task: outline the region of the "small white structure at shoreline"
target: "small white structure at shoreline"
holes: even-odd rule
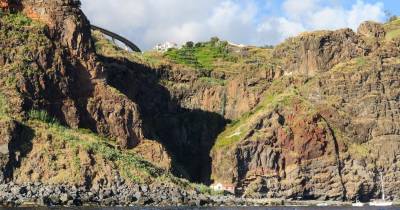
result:
[[[231,184],[225,184],[225,185],[221,183],[215,183],[210,186],[210,188],[216,191],[224,191],[229,192],[233,194],[235,193],[235,186]]]

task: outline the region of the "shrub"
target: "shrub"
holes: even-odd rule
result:
[[[391,22],[396,20],[400,17],[394,15],[390,17],[388,22]]]
[[[195,44],[195,48],[203,47],[205,45],[201,42],[199,42]]]
[[[2,17],[3,21],[18,28],[24,27],[25,26],[29,26],[32,24],[32,20],[26,16],[21,13],[14,13],[16,14],[11,14],[5,15]]]
[[[186,41],[185,47],[189,48],[193,48],[194,46],[194,42],[190,41],[188,41],[187,43]]]
[[[0,116],[5,116],[7,113],[8,109],[7,102],[5,97],[1,92],[0,94]]]
[[[221,40],[217,37],[213,37],[210,39],[210,43],[213,45],[214,45],[220,41]]]
[[[31,110],[29,113],[29,119],[32,120],[36,120],[44,122],[50,124],[59,124],[59,122],[54,118],[49,115],[46,111],[42,110]]]
[[[200,69],[213,70],[217,63],[221,61],[221,60],[226,61],[233,61],[233,56],[229,52],[228,46],[228,42],[224,41],[219,41],[219,38],[212,38],[211,42],[198,43],[197,42],[195,46],[193,42],[188,42],[183,48],[179,49],[172,49],[166,52],[164,56],[179,64],[185,64],[191,66],[195,68]]]

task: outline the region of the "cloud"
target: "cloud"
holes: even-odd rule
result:
[[[300,0],[302,1],[296,0],[287,0],[283,2],[283,6],[284,11],[287,15],[288,16],[293,19],[297,19],[301,18],[305,16],[305,14],[308,15],[314,11],[318,9],[320,1],[322,0]]]
[[[375,20],[380,21],[384,20],[385,16],[384,8],[384,4],[380,2],[373,4],[366,4],[362,1],[358,0],[356,4],[353,5],[351,11],[348,12],[347,17],[347,25],[351,28],[355,29],[362,21],[367,20]]]
[[[278,18],[273,17],[271,18],[267,18],[264,22],[259,25],[258,24],[257,30],[258,38],[256,42],[260,43],[269,44],[274,44],[278,43],[282,41],[286,38],[292,36],[294,36],[301,32],[306,31],[306,30],[302,24],[298,22],[288,20],[287,18],[282,18],[284,17]]]
[[[359,0],[349,9],[351,10],[347,10],[342,7],[333,7],[331,8],[327,7],[323,8],[319,8],[319,11],[314,11],[314,13],[310,18],[310,29],[333,29],[347,27],[356,30],[360,23],[366,20],[382,21],[385,15],[384,12],[384,8],[382,3],[369,4]]]
[[[278,8],[274,7],[273,0],[177,0],[82,0],[82,8],[93,23],[116,32],[130,39],[144,49],[149,49],[158,43],[166,41],[176,42],[181,44],[187,41],[203,41],[215,36],[238,43],[257,45],[276,44],[288,37],[307,30],[328,29],[334,29],[348,27],[355,29],[362,21],[369,20],[382,21],[384,17],[384,7],[382,3],[369,3],[359,0],[349,7],[333,4],[334,0],[327,1],[319,0],[286,0],[278,5]]]

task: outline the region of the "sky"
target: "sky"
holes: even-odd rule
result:
[[[387,14],[400,15],[400,0],[81,0],[83,10],[92,24],[105,28],[126,37],[137,45],[143,50],[148,50],[152,48],[158,43],[162,43],[167,41],[182,44],[188,41],[206,41],[215,36],[238,44],[262,46],[267,45],[275,45],[289,37],[294,36],[305,31],[346,28],[356,29],[361,22],[368,20],[383,22],[387,20]]]

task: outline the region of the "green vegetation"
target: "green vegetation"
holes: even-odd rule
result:
[[[372,62],[374,62],[375,61],[368,58],[370,57],[358,57],[353,59],[352,59],[349,61],[343,62],[336,65],[330,70],[333,72],[349,72],[356,71],[369,70],[365,68],[371,66]]]
[[[293,88],[287,88],[285,84],[288,82],[284,79],[279,80],[275,80],[267,91],[267,95],[264,96],[262,101],[251,111],[245,114],[239,119],[234,121],[226,127],[226,129],[219,135],[215,144],[213,148],[221,148],[232,145],[245,137],[247,133],[250,128],[252,123],[257,117],[270,111],[274,109],[278,106],[288,106],[292,104],[294,100],[303,100],[299,95],[298,90]]]
[[[27,114],[29,115],[29,119],[34,120],[42,121],[42,122],[50,124],[54,124],[59,125],[59,122],[54,118],[49,115],[46,111],[40,110],[32,110]]]
[[[6,86],[14,86],[17,82],[18,76],[32,76],[41,72],[41,71],[35,61],[38,57],[40,51],[44,51],[47,47],[51,46],[51,42],[46,36],[44,32],[44,26],[38,22],[34,21],[19,13],[11,14],[3,15],[0,19],[0,38],[2,46],[0,50],[0,57],[6,57],[11,61],[2,67],[0,80],[2,80]]]
[[[247,135],[249,130],[253,128],[258,119],[263,117],[263,115],[267,114],[274,110],[282,108],[288,109],[292,109],[294,104],[303,109],[302,110],[302,114],[305,117],[313,116],[316,112],[314,105],[304,98],[301,94],[304,85],[298,88],[291,83],[291,77],[284,77],[274,81],[268,89],[262,101],[254,108],[249,112],[245,113],[242,117],[234,121],[228,125],[225,129],[218,137],[215,144],[214,148],[223,148],[234,144],[242,139]]]
[[[0,118],[2,118],[6,117],[8,111],[8,107],[6,99],[4,95],[0,92]]]
[[[393,15],[388,19],[388,23],[389,22],[395,21],[399,19],[399,17],[395,15]]]
[[[386,30],[386,35],[385,39],[388,41],[390,41],[396,38],[400,38],[400,20],[399,18],[395,18],[397,19],[394,19],[385,24],[384,23],[385,32]]]
[[[59,149],[72,148],[73,154],[76,155],[82,150],[89,154],[92,154],[100,156],[106,160],[115,163],[122,176],[133,182],[141,183],[158,178],[166,177],[171,179],[172,175],[162,169],[154,166],[150,163],[131,153],[125,153],[118,149],[107,139],[99,136],[87,130],[81,129],[73,129],[67,128],[59,124],[44,111],[32,110],[29,114],[29,120],[27,124],[37,131],[35,133],[46,136],[51,135],[53,139],[53,149]],[[77,156],[72,157],[77,170],[82,164],[80,158]],[[175,180],[175,182],[183,182],[180,180]]]
[[[361,159],[361,160],[367,158],[370,153],[370,151],[367,145],[365,144],[360,144],[354,143],[350,145],[348,153],[350,154],[356,158]]]
[[[95,41],[96,51],[99,55],[116,58],[124,58],[134,62],[142,64],[154,69],[163,68],[167,67],[172,69],[184,67],[189,70],[206,71],[224,72],[228,75],[236,74],[244,71],[255,70],[260,71],[273,68],[276,64],[276,61],[271,61],[272,57],[271,53],[272,49],[268,48],[246,47],[241,47],[229,45],[226,41],[221,41],[214,36],[210,41],[197,43],[189,42],[180,49],[171,49],[164,53],[154,51],[150,51],[142,53],[130,52],[123,50],[110,40],[104,37],[101,33],[94,31],[92,35]],[[218,84],[222,85],[226,81],[210,78],[212,77],[202,77],[200,82],[211,84]]]
[[[203,194],[214,195],[214,196],[217,195],[222,195],[225,193],[222,191],[216,191],[205,185],[201,184],[191,184],[192,188],[197,189],[195,190]]]
[[[206,83],[208,83],[214,85],[224,86],[226,83],[226,81],[221,79],[218,79],[210,77],[203,77],[199,78],[200,81]]]
[[[31,26],[33,22],[32,20],[21,13],[14,13],[16,14],[12,14],[2,15],[2,22],[13,26],[17,28],[25,27],[27,26]]]
[[[219,193],[212,190],[206,186],[198,184],[191,184],[186,180],[175,177],[169,172],[157,167],[133,153],[119,150],[113,142],[106,138],[100,136],[86,129],[73,129],[62,126],[45,111],[32,110],[29,114],[29,120],[25,123],[34,130],[36,137],[45,136],[51,136],[50,147],[51,151],[44,149],[42,153],[47,154],[49,163],[44,163],[55,169],[53,170],[58,170],[56,161],[66,155],[71,155],[72,163],[73,167],[69,169],[71,171],[57,171],[57,176],[51,179],[52,182],[65,182],[82,179],[81,174],[81,168],[85,165],[80,157],[80,153],[90,154],[96,159],[94,167],[100,174],[105,170],[110,170],[101,168],[105,166],[97,164],[105,161],[112,166],[114,165],[124,178],[134,183],[151,183],[155,181],[171,183],[187,189],[196,189],[200,192],[214,195]]]
[[[169,49],[164,55],[171,60],[176,63],[181,64],[188,65],[198,69],[202,69],[213,70],[214,66],[214,62],[218,60],[225,61],[233,61],[236,59],[229,54],[228,42],[224,41],[220,41],[213,37],[212,40],[208,42],[193,44],[193,42],[189,42],[180,49]]]
[[[387,33],[386,38],[388,40],[392,40],[396,38],[399,38],[400,36],[400,28],[398,29],[396,29],[391,31]]]

